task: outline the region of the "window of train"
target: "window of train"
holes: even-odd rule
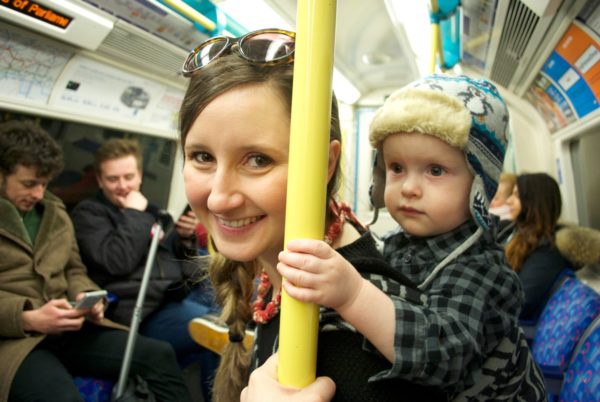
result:
[[[579,225],[600,229],[600,200],[600,175],[597,174],[598,168],[598,159],[597,150],[600,149],[600,133],[595,132],[585,134],[570,143],[569,145],[573,171],[578,215]]]
[[[65,165],[63,170],[49,185],[48,189],[61,198],[69,210],[82,200],[95,195],[98,189],[92,166],[95,152],[104,141],[113,138],[125,138],[138,140],[141,148],[143,157],[143,180],[141,190],[150,201],[162,208],[166,208],[169,200],[169,192],[176,152],[176,141],[152,136],[72,122],[5,111],[0,111],[0,122],[12,120],[33,120],[48,132],[62,147]]]

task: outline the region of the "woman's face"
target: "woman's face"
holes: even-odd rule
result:
[[[512,194],[511,194],[506,201],[506,205],[508,205],[510,209],[510,220],[515,221],[521,212],[522,208],[519,196],[518,188],[515,184]]]
[[[289,111],[280,94],[268,84],[252,84],[234,88],[218,96],[201,112],[188,133],[185,144],[184,180],[187,198],[194,212],[209,231],[219,252],[229,259],[240,261],[249,261],[259,258],[274,265],[283,246],[288,164],[289,129]]]

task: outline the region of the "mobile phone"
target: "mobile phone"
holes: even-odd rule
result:
[[[96,303],[107,296],[107,290],[100,290],[98,291],[84,292],[84,297],[79,300],[75,302],[71,302],[72,306],[77,309],[89,309],[93,307]]]
[[[192,210],[190,205],[188,204],[187,204],[182,213],[181,216],[185,215]]]

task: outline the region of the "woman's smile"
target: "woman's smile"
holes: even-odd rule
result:
[[[286,198],[285,191],[287,184],[289,133],[289,113],[272,87],[264,84],[255,84],[246,86],[235,87],[215,98],[200,114],[192,126],[186,139],[184,175],[188,199],[193,210],[207,227],[218,250],[224,257],[237,261],[251,261],[258,258],[275,263],[283,245]]]

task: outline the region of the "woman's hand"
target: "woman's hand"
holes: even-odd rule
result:
[[[277,380],[277,354],[270,357],[262,366],[252,372],[248,386],[243,389],[240,398],[240,402],[327,402],[331,400],[335,393],[335,384],[329,377],[319,377],[311,384],[305,388],[301,389],[283,386]]]

